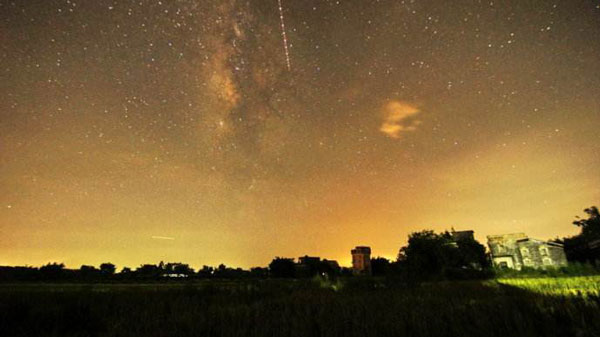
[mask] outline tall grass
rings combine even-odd
[[[518,287],[530,291],[546,295],[577,295],[585,297],[594,296],[600,296],[600,276],[577,276],[579,277],[540,278],[506,278],[500,279],[497,281],[503,284]]]
[[[547,336],[596,336],[600,334],[600,300],[597,295],[579,296],[549,296],[510,281],[476,281],[429,283],[416,286],[396,285],[373,279],[337,282],[282,280],[207,282],[185,284],[111,285],[17,285],[0,287],[0,336],[283,336]],[[573,284],[586,284],[594,280],[575,279]]]

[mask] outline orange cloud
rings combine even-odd
[[[392,138],[399,138],[402,132],[414,131],[421,122],[413,118],[415,116],[421,111],[418,108],[405,102],[395,100],[386,104],[384,108],[384,116],[382,124],[380,127],[380,131]]]

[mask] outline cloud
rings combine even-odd
[[[414,118],[420,111],[418,108],[405,102],[395,100],[386,104],[383,110],[384,116],[382,124],[379,130],[392,138],[399,138],[402,133],[416,130],[417,126],[422,122]]]

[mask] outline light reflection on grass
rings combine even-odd
[[[502,278],[497,280],[498,283],[518,287],[527,290],[546,295],[579,296],[587,297],[590,296],[600,296],[600,276],[576,276],[578,277],[534,278]]]

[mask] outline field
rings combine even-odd
[[[335,283],[313,280],[212,281],[191,283],[116,284],[38,284],[0,285],[0,336],[504,336],[600,336],[600,318],[599,277],[576,277],[558,279],[502,279],[495,281],[475,281],[428,283],[419,285],[401,285],[374,279],[348,279]]]
[[[541,294],[552,296],[567,296],[571,295],[580,296],[585,298],[590,297],[596,297],[600,296],[600,276],[579,276],[575,277],[537,278],[514,278],[498,279],[499,283],[524,289]]]

